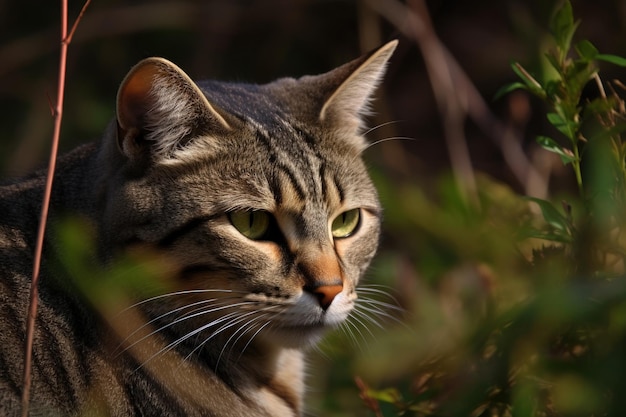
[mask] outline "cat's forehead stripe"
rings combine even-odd
[[[326,163],[318,152],[313,152],[310,144],[306,143],[299,131],[291,127],[286,131],[277,132],[276,135],[282,135],[282,137],[274,136],[261,125],[252,121],[256,129],[256,139],[266,151],[271,171],[280,172],[282,177],[288,180],[293,190],[297,193],[297,198],[303,201],[314,196],[323,196],[323,178],[318,174],[321,166]],[[280,190],[285,190],[285,187],[279,185],[272,188],[278,201],[282,201],[284,196]],[[270,175],[270,185],[276,183],[275,175]],[[292,140],[285,146],[285,135],[289,135]]]
[[[333,178],[332,185],[333,183],[338,194],[338,198],[340,203],[344,202],[346,198],[346,192],[344,188],[339,180],[337,173],[334,173]]]
[[[283,166],[277,166],[276,175],[273,175],[270,184],[272,184],[272,191],[274,194],[277,206],[288,204],[294,208],[301,206],[303,202],[307,200],[307,194],[303,189],[295,175]]]

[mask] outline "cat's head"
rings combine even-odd
[[[105,257],[120,249],[146,247],[168,262],[173,293],[143,304],[169,330],[180,328],[179,333],[191,335],[224,334],[232,344],[254,338],[284,345],[300,345],[315,341],[323,329],[340,324],[348,317],[357,298],[356,287],[377,248],[380,225],[380,208],[377,195],[360,156],[366,145],[361,133],[362,116],[396,45],[396,40],[367,55],[327,73],[295,79],[282,79],[266,85],[252,85],[193,81],[175,65],[161,58],[147,58],[132,69],[123,82],[118,93],[117,121],[104,140],[101,163],[106,165],[99,233]]]

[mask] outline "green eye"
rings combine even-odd
[[[338,238],[342,238],[350,236],[357,228],[360,222],[360,209],[357,208],[343,212],[333,220],[331,228],[332,233],[333,237]]]
[[[251,210],[247,211],[237,211],[229,213],[228,216],[232,224],[241,234],[250,239],[257,240],[263,237],[268,230],[270,223],[270,216],[268,212],[259,210]]]

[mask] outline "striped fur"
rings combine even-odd
[[[157,264],[165,291],[149,298],[123,292],[110,304],[82,290],[55,258],[58,248],[52,228],[46,244],[40,287],[40,303],[34,352],[32,415],[191,416],[299,416],[303,414],[303,358],[306,348],[319,340],[325,330],[342,325],[355,310],[358,282],[376,251],[381,207],[360,156],[365,144],[359,130],[361,117],[396,45],[394,41],[367,55],[323,75],[281,80],[262,86],[207,81],[195,83],[175,65],[159,57],[143,61],[130,71],[119,89],[117,115],[100,142],[82,146],[60,159],[52,203],[52,224],[67,213],[88,220],[92,231],[83,238],[98,245],[93,274],[79,279],[96,280],[120,255],[139,254],[143,262]],[[0,415],[18,416],[22,382],[23,343],[33,251],[44,178],[38,173],[0,188]],[[247,238],[228,214],[249,209],[270,213],[262,237]],[[352,209],[361,210],[358,226],[343,237],[332,238],[332,220]]]

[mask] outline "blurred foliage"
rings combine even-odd
[[[383,175],[375,176],[386,211],[385,227],[397,242],[392,251],[383,252],[381,261],[397,269],[374,269],[376,275],[400,277],[400,300],[407,306],[410,331],[400,327],[380,333],[368,352],[356,360],[353,370],[364,407],[374,416],[618,416],[626,409],[626,399],[622,394],[622,377],[626,372],[626,283],[624,279],[626,208],[624,117],[623,86],[618,80],[605,85],[599,76],[598,60],[626,66],[624,57],[602,54],[588,39],[573,43],[579,22],[574,20],[571,4],[565,0],[557,9],[550,22],[551,43],[543,47],[550,69],[537,78],[517,62],[511,65],[521,81],[505,86],[499,95],[523,88],[546,103],[546,118],[561,138],[542,135],[536,140],[545,150],[557,154],[563,163],[571,167],[580,193],[562,196],[559,204],[550,199],[526,198],[495,180],[480,176],[478,205],[467,202],[454,181],[443,179],[430,196],[413,185],[391,181]],[[599,90],[596,99],[581,96],[589,84]]]

